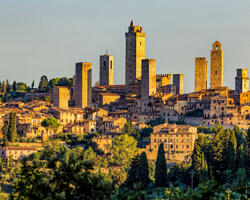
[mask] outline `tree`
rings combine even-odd
[[[41,78],[40,83],[39,81],[39,86],[38,87],[39,91],[44,92],[46,92],[48,88],[48,81],[47,76],[43,75]]]
[[[155,186],[158,187],[165,187],[166,185],[167,170],[166,165],[165,153],[164,149],[164,145],[165,144],[161,143],[158,149],[157,159],[156,163],[155,178]]]
[[[227,145],[225,147],[225,155],[227,156],[225,156],[228,168],[230,170],[234,171],[236,168],[236,155],[237,147],[237,143],[235,135],[235,132],[233,131],[227,131],[227,134],[229,134],[228,141],[227,140]]]
[[[70,86],[70,84],[67,78],[65,77],[61,78],[59,79],[61,80],[59,80],[57,85],[60,86]]]
[[[3,80],[2,87],[2,93],[5,94],[7,89],[7,86],[5,82]]]
[[[6,83],[6,91],[9,92],[10,92],[11,88],[11,84],[10,86],[9,82],[7,78]]]
[[[124,184],[127,188],[133,188],[133,185],[138,182],[138,168],[139,160],[139,156],[137,156],[139,155],[135,156],[132,160],[129,171],[128,170],[127,178]]]
[[[34,88],[34,81],[33,79],[31,86],[32,91]]]
[[[140,156],[140,158],[138,166],[138,182],[142,182],[141,183],[144,189],[145,188],[146,188],[150,182],[149,173],[149,167],[146,153],[144,151]]]
[[[138,129],[133,125],[131,121],[128,121],[124,126],[123,130],[122,131],[123,134],[128,134],[129,136],[133,136],[134,138],[138,140],[140,138],[140,134]]]
[[[150,182],[149,173],[149,167],[147,157],[145,152],[144,152],[139,156],[135,156],[132,161],[130,170],[128,172],[127,180],[126,180],[124,185],[128,188],[133,188],[135,184],[140,183],[143,188],[146,188]]]
[[[17,84],[15,80],[12,85],[12,90],[15,91],[17,90]]]
[[[56,77],[58,78],[54,78],[50,79],[48,84],[49,88],[53,88],[53,87],[57,86],[60,79],[61,78]]]
[[[44,100],[49,103],[51,103],[51,100],[50,95],[49,97],[48,95],[44,97]]]
[[[20,91],[26,91],[27,87],[26,83],[22,82],[18,82],[17,85],[17,90]]]
[[[10,141],[12,143],[16,141],[18,136],[17,137],[16,124],[16,113],[12,112],[10,114],[9,124],[8,131],[8,136],[7,134],[8,141]]]
[[[94,162],[86,158],[85,151],[80,148],[75,148],[72,150],[59,146],[59,149],[47,148],[42,152],[41,158],[47,162],[32,162],[24,160],[21,168],[21,172],[14,183],[13,192],[10,199],[14,200],[25,199],[34,199],[38,200],[47,199],[61,200],[72,199],[72,200],[83,199],[89,200],[96,199],[109,199],[109,197],[113,191],[112,185],[109,179],[100,173],[94,173]],[[64,157],[68,157],[66,163]]]
[[[109,158],[111,164],[117,166],[123,166],[126,168],[130,166],[131,162],[133,157],[138,154],[137,143],[135,139],[127,134],[123,134],[113,139],[113,143],[111,148],[110,149],[111,154]]]
[[[41,125],[47,129],[47,130],[52,129],[54,132],[55,133],[60,126],[60,123],[53,117],[49,117],[45,119],[44,119],[41,124]]]

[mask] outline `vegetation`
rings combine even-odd
[[[109,199],[113,200],[122,199],[177,199],[184,200],[188,199],[192,200],[211,199],[226,199],[228,195],[226,191],[230,189],[230,199],[247,199],[247,195],[249,195],[250,161],[247,151],[250,146],[250,130],[244,131],[237,128],[225,130],[217,124],[211,133],[199,133],[196,141],[192,158],[192,163],[187,162],[176,164],[166,164],[164,146],[162,143],[158,150],[157,160],[156,163],[147,161],[147,154],[138,150],[137,145],[137,141],[134,136],[125,133],[113,139],[113,145],[109,147],[109,153],[101,152],[94,144],[92,140],[98,133],[79,136],[73,134],[63,133],[58,135],[59,139],[65,141],[69,144],[70,148],[58,144],[56,140],[46,144],[43,150],[32,155],[16,166],[13,164],[13,160],[4,161],[0,160],[0,167],[2,176],[1,180],[7,180],[12,187],[11,199]],[[7,179],[6,174],[12,174]],[[3,172],[8,169],[7,173]],[[2,189],[4,185],[2,182]]]
[[[41,124],[43,124],[41,125],[47,129],[47,130],[52,129],[55,133],[60,126],[60,123],[58,122],[56,118],[52,117],[47,117],[49,118],[44,119]]]
[[[161,143],[158,149],[157,159],[156,163],[155,180],[155,186],[158,187],[165,187],[167,183],[166,179],[167,175],[166,173],[167,173],[166,165],[165,154],[164,147],[163,143]]]

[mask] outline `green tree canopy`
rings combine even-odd
[[[44,92],[46,92],[48,88],[48,81],[47,76],[43,75],[41,78],[40,83],[39,81],[39,86],[38,87],[39,91]]]
[[[17,85],[17,90],[20,91],[26,91],[27,87],[27,84],[23,82],[18,82]]]
[[[36,161],[37,162],[24,161],[21,170],[20,174],[15,181],[14,187],[14,191],[11,195],[10,199],[17,200],[23,199],[32,200],[34,199],[39,200],[49,199],[60,200],[65,200],[70,199],[75,200],[84,199],[88,200],[97,199],[108,199],[113,190],[112,184],[106,177],[99,173],[94,173],[94,162],[86,155],[85,151],[80,148],[75,148],[71,150],[63,147],[56,147],[56,149],[47,148],[41,153],[40,158],[44,160],[42,162]]]
[[[60,122],[59,124],[58,120],[53,117],[49,117],[45,119],[42,121],[42,126],[46,128],[47,130],[50,129],[52,129],[55,133],[60,126]]]
[[[109,158],[112,165],[120,166],[124,166],[125,168],[129,167],[133,157],[138,154],[137,143],[137,142],[133,137],[128,135],[129,134],[123,134],[113,139],[113,144],[111,148],[110,149],[111,154]]]

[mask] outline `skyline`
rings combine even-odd
[[[55,77],[73,77],[76,62],[92,62],[93,83],[99,79],[99,56],[105,53],[107,48],[110,54],[114,56],[114,84],[124,84],[125,64],[125,34],[132,18],[136,25],[142,26],[146,35],[146,57],[156,59],[156,73],[184,73],[184,92],[191,92],[194,88],[195,57],[206,57],[208,61],[208,88],[210,84],[210,52],[212,48],[212,43],[217,40],[221,41],[224,54],[224,85],[234,89],[234,80],[237,68],[249,68],[250,64],[248,53],[250,49],[249,37],[250,33],[250,13],[248,7],[250,8],[250,2],[244,1],[235,3],[231,1],[209,2],[198,2],[193,0],[188,3],[176,3],[160,1],[151,4],[147,1],[143,4],[145,12],[136,12],[138,6],[128,7],[132,1],[120,2],[111,1],[107,2],[101,1],[94,1],[87,4],[80,2],[53,1],[51,4],[46,1],[35,3],[28,1],[22,4],[18,1],[10,2],[3,2],[0,8],[0,26],[2,27],[0,41],[0,56],[0,69],[3,71],[0,76],[1,81],[8,78],[12,84],[13,80],[25,82],[30,85],[34,78],[36,87],[42,75],[47,75],[49,79]],[[150,16],[146,15],[151,11],[154,15]],[[224,7],[223,3],[227,2],[228,7]],[[133,4],[140,5],[141,0]],[[92,13],[95,8],[97,12]],[[158,16],[165,13],[163,17]],[[85,7],[84,12],[80,12]],[[107,11],[109,15],[104,15]]]

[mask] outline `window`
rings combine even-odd
[[[112,69],[112,66],[113,64],[111,59],[110,64],[110,69]]]
[[[103,63],[103,69],[106,70],[106,60],[104,60]]]

